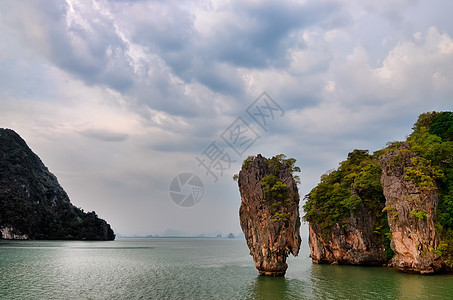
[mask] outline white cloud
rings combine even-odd
[[[453,40],[446,34],[440,34],[437,28],[431,27],[426,34],[415,33],[414,41],[410,41],[399,44],[391,51],[384,61],[382,67],[375,70],[375,75],[383,80],[388,85],[401,92],[406,91],[413,91],[417,94],[426,94],[423,92],[431,89],[433,93],[447,89],[453,92],[452,85],[447,82],[446,78],[452,78],[453,74]]]

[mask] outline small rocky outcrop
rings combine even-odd
[[[348,154],[348,159],[340,164],[339,168],[322,176],[321,182],[306,197],[307,202],[304,206],[305,218],[309,223],[309,244],[311,251],[311,259],[315,263],[362,265],[383,265],[388,261],[387,257],[385,233],[388,228],[385,216],[382,211],[385,201],[379,181],[381,172],[376,157],[368,154],[367,150],[356,150]]]
[[[25,240],[28,240],[29,238],[27,234],[22,234],[14,229],[13,227],[3,227],[1,228],[0,229],[0,238],[5,239]]]
[[[386,209],[392,237],[391,246],[396,256],[389,262],[391,266],[407,272],[426,273],[432,273],[440,271],[443,267],[443,262],[434,250],[438,248],[440,241],[435,229],[436,213],[439,201],[439,192],[435,181],[426,176],[424,183],[411,181],[406,171],[423,172],[415,167],[420,159],[410,149],[409,144],[403,143],[399,148],[389,152],[381,157],[381,166],[383,170],[381,181],[386,201]]]
[[[283,276],[287,269],[286,259],[289,254],[298,255],[301,241],[300,234],[299,197],[296,182],[291,172],[299,169],[294,167],[295,159],[286,159],[281,155],[268,159],[259,154],[255,157],[250,157],[245,160],[238,177],[238,184],[242,200],[239,213],[241,227],[244,233],[246,241],[255,262],[256,267],[261,275],[274,276]]]
[[[94,240],[113,240],[116,236],[108,223],[104,220],[99,218],[94,211],[86,213],[71,204],[68,196],[58,182],[56,177],[48,170],[36,154],[29,148],[24,140],[15,132],[9,129],[0,129],[0,239],[29,239]]]

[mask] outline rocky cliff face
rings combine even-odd
[[[350,217],[343,219],[341,223],[336,223],[327,230],[323,230],[319,224],[312,222],[309,225],[309,244],[311,252],[310,255],[314,263],[343,264],[360,265],[382,265],[387,262],[384,242],[381,235],[376,233],[376,228],[380,222],[380,216],[372,209],[364,204],[360,204],[358,208],[350,212]]]
[[[403,143],[393,150],[386,149],[379,157],[380,171],[371,172],[363,166],[369,166],[378,159],[371,160],[356,150],[349,154],[348,161],[342,162],[339,169],[325,176],[321,183],[307,196],[309,200],[304,208],[308,211],[306,217],[309,221],[309,243],[313,262],[318,263],[365,265],[382,265],[387,264],[406,272],[431,273],[444,270],[445,266],[437,250],[441,241],[435,229],[436,215],[439,202],[439,192],[435,180],[426,174],[430,166],[422,166],[421,159],[412,152],[408,143]],[[351,203],[354,198],[359,199],[356,206]],[[365,171],[369,174],[360,178]],[[334,219],[327,223],[328,218]],[[378,190],[377,185],[383,187]],[[367,198],[371,200],[362,201]]]
[[[348,159],[340,164],[339,168],[322,176],[321,181],[306,197],[307,202],[304,206],[305,218],[309,223],[309,243],[312,261],[317,263],[363,265],[384,265],[387,261],[388,251],[390,247],[388,238],[386,246],[385,232],[389,230],[383,211],[385,200],[379,183],[381,171],[376,157],[368,154],[367,150],[355,150],[348,154]]]
[[[0,238],[7,239],[75,239],[98,240],[113,240],[115,236],[109,224],[98,218],[94,212],[86,213],[71,204],[67,194],[59,184],[56,177],[47,169],[37,155],[33,153],[22,138],[12,130],[0,128]]]
[[[383,172],[381,180],[386,201],[386,209],[388,216],[388,221],[392,235],[391,246],[396,255],[389,264],[403,271],[422,273],[432,273],[443,269],[443,262],[434,250],[438,247],[440,239],[435,230],[436,211],[439,203],[439,193],[435,182],[431,178],[423,184],[408,180],[407,168],[416,169],[416,165],[420,158],[410,151],[410,146],[404,142],[398,149],[389,152],[382,156],[381,161]]]
[[[296,183],[292,175],[293,162],[276,157],[270,160],[259,155],[249,158],[245,161],[239,174],[238,183],[242,200],[239,213],[241,226],[256,267],[261,275],[276,276],[283,276],[287,268],[286,258],[291,252],[294,256],[298,255],[301,240],[300,236],[299,197]]]

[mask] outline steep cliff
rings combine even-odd
[[[375,224],[380,224],[380,219],[375,216],[369,208],[362,204],[356,210],[352,211],[348,218],[343,219],[342,225],[336,223],[330,228],[328,233],[324,234],[321,227],[315,223],[310,224],[309,229],[309,243],[312,261],[316,263],[342,264],[363,265],[381,265],[386,263],[385,246],[383,239],[380,235],[375,233],[376,228]]]
[[[75,239],[98,240],[113,240],[115,236],[109,224],[97,217],[96,213],[92,212],[86,213],[71,204],[68,196],[58,182],[56,177],[47,169],[37,155],[33,153],[22,138],[11,129],[0,129],[0,238],[7,239]]]
[[[389,264],[403,271],[422,273],[431,273],[442,270],[443,263],[434,249],[437,249],[440,243],[440,236],[436,234],[435,225],[436,216],[439,200],[439,193],[436,183],[432,177],[426,178],[424,184],[419,184],[415,181],[410,180],[410,171],[416,168],[421,158],[411,151],[408,143],[402,143],[398,148],[385,154],[381,158],[381,164],[383,171],[381,181],[386,201],[385,211],[388,215],[388,221],[392,235],[391,246],[396,255]]]
[[[304,218],[309,222],[309,243],[312,261],[317,263],[364,265],[384,265],[392,254],[386,233],[388,233],[388,227],[385,216],[382,211],[385,200],[379,182],[381,171],[377,163],[376,157],[363,150],[355,150],[348,155],[348,159],[340,164],[339,168],[323,176],[320,184],[311,191],[306,197],[307,202],[304,206],[305,214]]]
[[[431,112],[421,114],[414,126],[413,131],[405,142],[392,142],[381,157],[381,165],[384,171],[381,180],[386,200],[386,208],[392,236],[392,247],[396,254],[389,264],[403,271],[422,273],[433,273],[453,270],[453,112]]]
[[[294,165],[295,159],[286,159],[281,155],[268,159],[258,155],[254,157],[249,157],[244,163],[238,177],[238,183],[242,200],[239,213],[241,227],[245,235],[246,241],[255,262],[256,267],[261,275],[276,276],[283,276],[287,269],[286,259],[289,254],[298,255],[301,241],[300,235],[299,200],[297,185],[292,173],[298,169]]]

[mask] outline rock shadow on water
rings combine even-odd
[[[370,266],[336,265],[317,264],[313,264],[310,274],[310,293],[317,296],[313,298],[326,299],[398,299],[401,293],[398,287],[398,271],[388,268],[381,268]]]
[[[284,277],[271,277],[262,275],[256,276],[256,278],[250,288],[250,299],[294,299],[293,291],[291,291],[290,284],[289,280]]]

